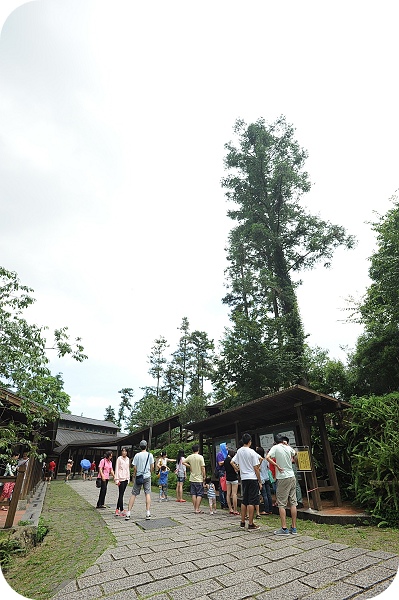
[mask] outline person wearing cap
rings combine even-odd
[[[279,434],[275,436],[276,444],[272,447],[266,457],[270,464],[275,465],[276,471],[276,478],[278,483],[276,493],[277,502],[281,523],[281,528],[274,531],[275,535],[283,536],[297,533],[296,525],[297,513],[296,480],[292,465],[292,459],[296,459],[296,452],[289,444],[289,437]],[[291,528],[287,529],[286,516],[286,510],[288,503],[290,504],[291,518]]]
[[[146,516],[147,521],[151,518],[150,510],[151,502],[151,474],[154,469],[154,458],[152,454],[147,451],[147,442],[143,439],[140,443],[140,452],[136,453],[132,461],[134,483],[131,496],[129,500],[128,508],[125,519],[126,521],[130,520],[131,511],[134,505],[136,496],[139,496],[142,486],[145,494]],[[143,483],[138,484],[136,480],[136,475],[143,475]]]

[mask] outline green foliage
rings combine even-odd
[[[20,543],[16,540],[11,537],[11,534],[8,534],[7,537],[2,537],[0,540],[0,566],[3,571],[6,571],[12,561],[12,557],[18,554],[24,553],[25,549],[21,547]]]
[[[399,445],[399,392],[380,397],[374,396],[366,398],[352,398],[350,414],[345,415],[348,420],[343,435],[351,462],[352,483],[350,487],[355,500],[365,507],[378,522],[394,527],[398,527],[399,499],[399,460],[397,452]]]
[[[351,388],[350,377],[346,366],[340,360],[333,360],[329,358],[328,351],[318,347],[312,348],[305,344],[304,377],[309,387],[320,392],[339,398],[344,399],[349,397]]]
[[[151,423],[154,423],[165,419],[174,414],[175,410],[173,406],[166,402],[165,402],[163,397],[157,397],[155,389],[147,387],[148,388],[140,388],[144,390],[144,394],[142,398],[135,402],[127,426],[128,430],[130,431],[147,426]]]
[[[42,516],[39,519],[38,524],[36,529],[35,538],[36,543],[41,543],[49,531],[49,526],[44,520]]]
[[[25,318],[25,313],[35,301],[31,294],[34,290],[20,283],[17,274],[0,267],[0,386],[15,393],[23,399],[21,407],[14,409],[15,419],[3,423],[3,410],[0,402],[0,422],[5,429],[5,435],[2,439],[0,448],[9,454],[14,446],[22,444],[30,445],[30,451],[35,453],[35,448],[29,441],[37,434],[36,442],[40,441],[42,434],[41,430],[46,421],[56,417],[59,411],[66,411],[69,404],[69,397],[63,390],[63,382],[61,374],[53,376],[48,367],[49,360],[46,354],[47,350],[55,350],[59,358],[68,354],[79,362],[87,358],[84,354],[80,338],[76,338],[74,344],[70,343],[66,327],[55,330],[49,347],[47,341],[46,328],[28,322]],[[39,410],[42,406],[46,410]]]
[[[110,405],[107,407],[106,407],[104,415],[104,420],[107,421],[111,422],[116,424],[117,420],[116,418],[115,409]]]
[[[371,257],[369,275],[372,282],[368,288],[365,295],[360,302],[351,301],[352,306],[350,320],[364,325],[365,331],[358,339],[355,351],[351,354],[349,365],[352,371],[353,387],[353,393],[357,395],[375,394],[379,395],[399,390],[399,338],[398,334],[399,322],[399,200],[395,195],[391,200],[394,206],[385,216],[380,216],[376,222],[372,223],[372,227],[377,235],[377,249]]]
[[[342,245],[351,248],[354,244],[354,238],[347,235],[344,229],[307,213],[300,204],[301,196],[310,190],[309,176],[303,169],[307,154],[294,138],[294,128],[281,117],[275,122],[267,126],[262,118],[248,126],[242,119],[237,121],[234,130],[238,138],[238,145],[226,144],[225,164],[228,174],[222,181],[227,197],[234,205],[227,213],[237,224],[229,234],[227,281],[228,292],[223,300],[231,309],[232,328],[227,330],[221,344],[222,348],[214,381],[219,396],[229,395],[230,401],[239,404],[297,382],[304,374],[304,334],[295,291],[298,282],[294,281],[292,274],[312,267],[321,261],[328,267],[335,248]]]
[[[123,422],[128,422],[130,413],[133,407],[133,402],[134,390],[131,388],[123,388],[117,392],[121,395],[121,400],[118,411],[118,416],[117,423],[119,427],[123,427]],[[125,414],[125,409],[127,412],[127,417]]]
[[[211,397],[204,391],[206,384],[213,377],[214,363],[214,344],[205,332],[196,330],[191,333],[188,320],[185,316],[179,329],[183,333],[179,340],[177,349],[172,353],[170,362],[165,358],[164,353],[168,345],[166,339],[161,336],[155,340],[149,356],[150,368],[149,373],[155,380],[155,385],[141,388],[144,392],[142,398],[135,402],[128,417],[125,417],[129,431],[146,426],[151,422],[157,422],[177,413],[181,413],[181,422],[185,423],[203,418],[207,415],[205,408]]]

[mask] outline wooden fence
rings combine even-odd
[[[7,483],[14,483],[11,500],[6,500],[0,503],[1,506],[8,506],[8,511],[5,523],[4,528],[11,528],[13,525],[15,514],[18,509],[20,502],[24,501],[28,503],[36,488],[38,483],[42,480],[42,470],[41,461],[34,459],[29,459],[29,460],[19,465],[18,467],[16,476],[12,477],[0,477],[0,482],[4,484]]]

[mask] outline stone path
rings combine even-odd
[[[110,482],[106,501],[113,509],[100,511],[104,521],[117,539],[117,546],[109,549],[82,575],[57,592],[53,600],[86,600],[90,599],[125,600],[153,598],[158,600],[240,600],[245,598],[260,600],[345,600],[351,598],[358,600],[373,598],[389,587],[397,589],[398,580],[391,586],[399,566],[399,556],[391,553],[351,547],[299,534],[282,539],[273,535],[273,529],[263,524],[258,532],[239,529],[239,519],[220,511],[215,515],[206,514],[207,503],[203,502],[205,514],[195,515],[191,503],[176,503],[173,498],[169,502],[158,503],[156,493],[152,494],[151,521],[145,521],[144,494],[137,497],[130,522],[113,515],[118,489]],[[96,504],[98,492],[94,482],[75,481],[69,484],[92,505]],[[128,499],[131,487],[124,496]]]

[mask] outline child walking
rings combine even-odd
[[[159,484],[159,502],[163,502],[161,500],[168,501],[168,479],[169,469],[166,465],[162,465],[158,474]]]
[[[207,490],[207,494],[209,503],[209,514],[215,514],[216,512],[216,491],[214,483],[212,483],[211,477],[206,477],[205,484],[205,489]]]

